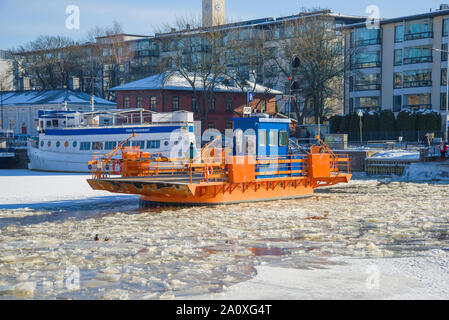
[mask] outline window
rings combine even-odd
[[[399,26],[395,26],[395,42],[398,43],[403,41],[404,31],[404,26],[402,25],[397,25]]]
[[[60,146],[60,141],[57,141],[56,143],[56,147],[59,148]]]
[[[447,37],[449,34],[449,19],[444,19],[443,22],[443,37]]]
[[[54,119],[53,121],[52,119],[52,123],[53,127],[58,127],[58,120]]]
[[[233,103],[232,99],[226,99],[226,112],[232,112],[233,108]]]
[[[447,69],[442,69],[441,72],[441,86],[446,86],[447,82]]]
[[[267,143],[267,134],[266,130],[259,130],[259,146],[262,147],[266,147]]]
[[[81,142],[80,145],[80,150],[83,151],[89,151],[91,148],[91,143],[89,142]]]
[[[447,44],[442,44],[441,47],[442,52],[441,53],[441,60],[443,61],[447,61],[448,54],[447,52],[448,48],[448,44],[446,43]]]
[[[172,110],[174,111],[178,111],[179,109],[179,97],[173,97],[172,100]]]
[[[112,150],[116,148],[117,144],[117,142],[113,141],[109,141],[105,142],[105,150]]]
[[[193,97],[192,100],[192,111],[194,112],[198,112],[199,110],[199,102],[197,98],[195,97]]]
[[[418,109],[431,108],[431,95],[429,94],[411,94],[413,95],[408,95],[404,96],[404,107],[410,108],[413,109]]]
[[[47,121],[46,122],[46,127],[51,127],[51,121],[49,120]]]
[[[92,142],[92,150],[103,150],[103,142]]]
[[[140,149],[144,149],[145,147],[145,141],[132,141],[132,147],[140,147]]]
[[[359,28],[354,30],[353,40],[352,44],[354,45],[352,46],[358,46],[375,45],[380,43],[380,30],[378,29]]]
[[[73,145],[72,143],[73,148],[76,148],[78,144],[77,145],[77,141],[73,141]]]
[[[242,154],[243,152],[243,132],[241,129],[237,129],[236,131],[235,129],[235,143],[236,153],[238,154]]]
[[[215,112],[215,99],[213,98],[209,100],[209,112]]]
[[[380,67],[380,60],[381,62],[380,55],[380,51],[368,51],[366,52],[362,52],[352,56],[352,68],[354,69],[367,68]]]
[[[154,110],[152,111],[156,110],[157,104],[157,97],[151,97],[150,100],[150,106],[151,110]]]
[[[45,146],[44,145],[44,141],[41,141],[40,144],[41,147]]]
[[[277,145],[277,130],[270,130],[269,135],[269,146],[272,147],[276,147]]]
[[[48,141],[47,145],[50,149],[51,145],[51,141]]]
[[[431,70],[418,70],[414,71],[410,71],[404,72],[403,85],[404,88],[433,86],[432,85],[432,81]]]
[[[288,132],[286,131],[280,131],[279,134],[279,146],[287,146],[288,144]]]
[[[147,149],[159,149],[160,147],[160,140],[151,140],[147,141]]]
[[[441,102],[440,100],[440,110],[445,111],[446,109],[446,105],[447,101],[446,97],[446,93],[441,93],[440,98]]]
[[[433,24],[432,19],[426,19],[410,21],[406,22],[404,40],[413,40],[427,38],[432,38],[433,36]]]
[[[125,108],[129,108],[130,106],[130,101],[129,97],[124,97],[123,102],[123,107]]]
[[[355,104],[354,109],[366,109],[376,111],[379,109],[379,97],[361,97],[355,99]]]
[[[395,89],[399,89],[402,88],[402,73],[394,73],[394,87]]]
[[[226,129],[232,129],[233,127],[233,123],[228,121],[229,122],[226,122],[225,130]]]
[[[394,50],[394,64],[395,66],[402,65],[403,61],[403,50],[401,49],[398,49]]]
[[[402,103],[402,97],[401,95],[397,95],[393,97],[393,111],[395,112],[399,112],[401,111]]]
[[[208,125],[209,130],[210,129],[214,129],[215,127],[215,123],[213,122],[209,122]]]
[[[355,90],[356,91],[376,90],[380,90],[380,80],[381,78],[379,73],[361,73],[356,77]]]
[[[143,106],[143,97],[137,97],[137,108],[142,108]]]
[[[432,62],[432,55],[431,48],[430,46],[426,46],[424,47],[409,47],[404,49],[404,55],[403,64],[410,64],[421,63]]]

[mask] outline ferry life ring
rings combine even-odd
[[[163,162],[168,162],[169,160],[167,157],[163,156],[161,158],[162,163]]]
[[[115,159],[117,160],[114,160],[112,167],[112,173],[116,175],[120,175],[122,171],[122,165],[120,161],[121,160]]]

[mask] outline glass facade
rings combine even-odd
[[[365,52],[362,52],[352,56],[352,68],[354,69],[367,68],[380,67],[381,65],[380,55],[380,51],[369,51]]]
[[[380,44],[380,29],[376,29],[358,28],[359,29],[355,29],[352,35],[352,46],[360,46],[373,45]]]
[[[418,47],[409,47],[404,49],[404,56],[403,63],[406,64],[427,63],[431,62],[433,61],[432,56],[432,50],[431,46],[422,46]]]
[[[413,40],[425,38],[432,38],[433,36],[433,24],[432,19],[428,18],[428,19],[417,20],[411,21],[407,21],[405,27],[405,31],[404,40]]]
[[[405,95],[404,98],[404,107],[412,109],[420,109],[431,108],[431,95],[429,94],[411,94],[409,95]]]
[[[432,77],[431,70],[417,70],[415,71],[410,71],[404,72],[403,83],[403,87],[405,88],[418,87],[423,87],[432,86]]]

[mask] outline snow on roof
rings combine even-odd
[[[111,88],[110,91],[123,91],[146,90],[172,90],[193,91],[192,86],[186,78],[178,73],[169,76],[167,73],[156,74],[124,85]],[[283,94],[281,91],[275,90],[258,84],[254,85],[254,83],[248,81],[246,86],[243,88],[243,92],[266,93],[277,95]],[[224,78],[218,78],[218,84],[215,88],[214,92],[242,92],[242,88],[237,85],[231,80],[226,84],[224,82]],[[195,88],[199,91],[203,91],[202,77],[198,76],[196,78],[192,75],[190,78],[191,80],[195,79]]]
[[[4,106],[38,105],[50,105],[63,104],[66,100],[68,104],[85,105],[90,105],[90,100],[92,96],[89,94],[81,92],[77,92],[66,89],[54,89],[56,90],[34,91],[13,91],[0,93]],[[95,105],[98,106],[116,106],[116,103],[98,97],[94,97]]]

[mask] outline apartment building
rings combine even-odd
[[[446,82],[449,21],[449,6],[441,5],[440,9],[427,13],[390,19],[381,20],[378,28],[368,28],[366,23],[358,23],[342,27],[345,37],[346,60],[350,58],[345,76],[344,109],[346,113],[361,110],[391,110],[399,113],[403,108],[414,109],[427,109],[444,112],[446,108]]]

